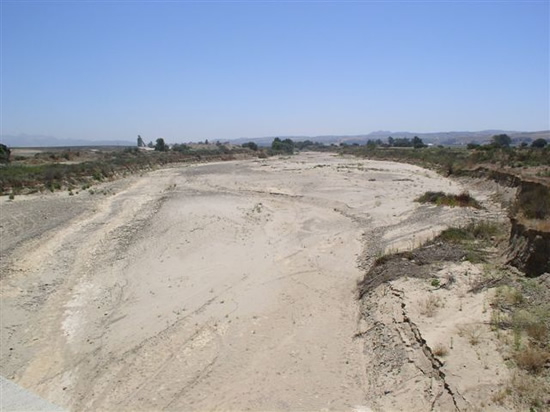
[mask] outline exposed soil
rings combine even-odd
[[[503,215],[484,192],[469,192],[486,207],[482,210],[419,205],[413,200],[428,190],[461,193],[465,185],[412,165],[344,158],[326,154],[305,154],[289,158],[215,163],[160,170],[102,185],[103,194],[17,196],[14,201],[2,200],[2,259],[0,266],[2,305],[1,375],[70,410],[389,410],[461,409],[469,402],[468,375],[450,375],[431,351],[432,343],[412,314],[415,306],[404,282],[422,282],[411,291],[423,290],[425,279],[398,279],[377,285],[367,300],[357,301],[356,286],[376,257],[385,251],[408,250],[435,236],[443,228],[481,218],[497,219]],[[472,308],[482,305],[479,294],[472,301]]]

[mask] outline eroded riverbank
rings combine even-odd
[[[72,410],[174,410],[363,409],[376,407],[365,370],[373,354],[364,351],[363,343],[355,338],[360,328],[360,306],[356,299],[356,285],[364,274],[363,267],[383,251],[414,247],[449,225],[464,222],[492,212],[422,206],[412,201],[427,190],[460,192],[460,184],[413,165],[338,157],[327,154],[305,154],[289,158],[216,163],[160,170],[122,181],[108,194],[89,203],[73,217],[13,244],[2,264],[2,374],[55,403]],[[3,220],[18,212],[19,201],[31,214],[33,203],[47,209],[48,198],[35,197],[2,204]]]

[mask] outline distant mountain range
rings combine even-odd
[[[83,146],[135,146],[138,141],[106,140],[96,141],[80,139],[60,139],[55,137],[42,135],[34,135],[21,134],[17,135],[4,135],[0,136],[0,142],[10,147],[60,147]]]
[[[480,144],[490,142],[492,136],[498,134],[507,134],[513,139],[513,143],[530,142],[538,138],[550,140],[550,130],[529,132],[498,130],[486,130],[475,132],[461,131],[422,133],[406,132],[377,131],[360,135],[334,135],[312,136],[278,136],[233,139],[228,142],[235,144],[240,144],[252,141],[261,146],[269,146],[275,137],[283,139],[289,138],[296,141],[308,140],[325,144],[338,144],[342,143],[353,144],[364,144],[369,140],[378,140],[387,141],[387,137],[400,138],[407,138],[411,139],[415,136],[420,137],[427,144],[454,146],[462,146],[472,142]],[[135,146],[137,141],[111,140],[104,140],[98,141],[78,139],[59,139],[51,136],[19,134],[21,135],[0,135],[0,142],[10,147],[52,147],[75,146]],[[182,141],[176,143],[186,143]]]

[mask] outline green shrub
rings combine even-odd
[[[430,203],[438,205],[444,205],[452,207],[458,206],[463,207],[471,207],[479,209],[482,208],[478,201],[471,197],[469,193],[463,192],[457,195],[449,194],[442,192],[436,192],[428,191],[415,200],[418,202],[423,203]]]

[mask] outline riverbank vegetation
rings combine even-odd
[[[87,187],[101,181],[174,163],[233,160],[239,158],[260,156],[262,152],[255,151],[248,147],[230,146],[221,144],[188,146],[183,144],[169,148],[162,142],[157,142],[156,149],[106,147],[23,149],[13,149],[11,159],[0,166],[0,194],[14,196],[19,194],[66,189],[70,191],[82,187]]]

